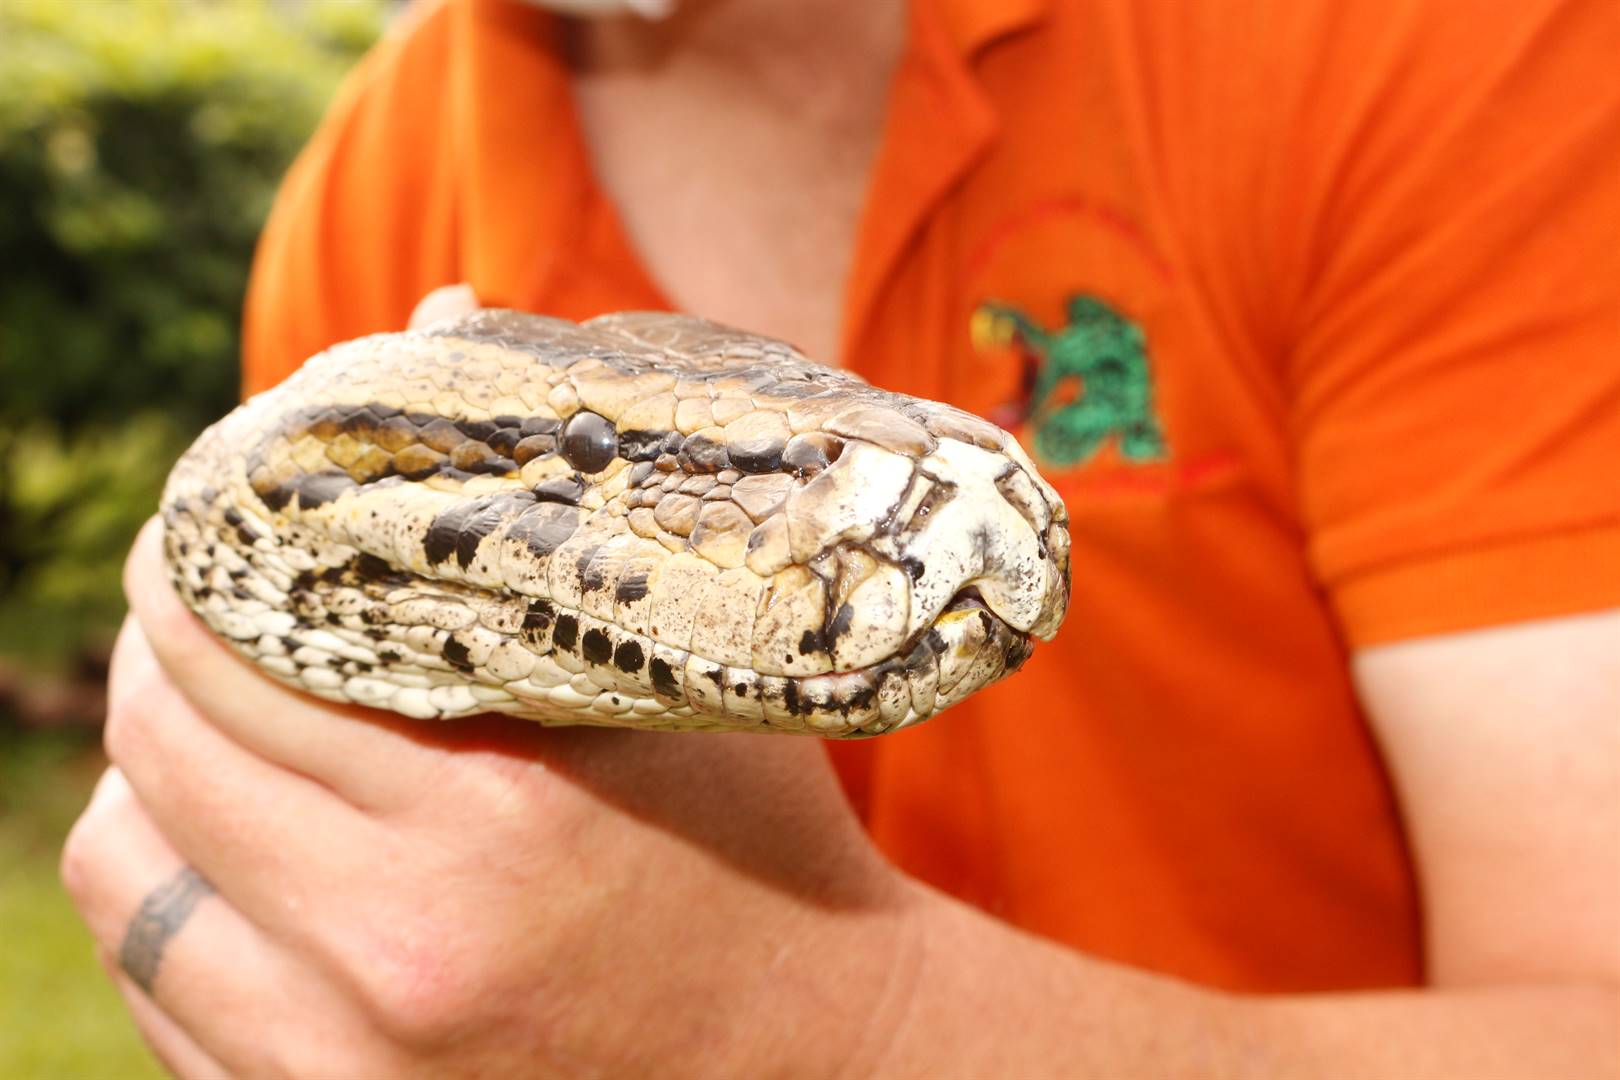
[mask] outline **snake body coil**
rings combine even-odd
[[[952,407],[874,389],[850,374],[810,363],[787,345],[689,317],[631,312],[580,323],[504,311],[484,311],[415,332],[367,337],[328,350],[206,431],[175,467],[163,497],[166,551],[180,594],[213,630],[268,673],[319,696],[433,719],[494,710],[543,721],[686,730],[783,730],[845,737],[883,733],[926,718],[1020,666],[1037,638],[1054,634],[1067,607],[1069,542],[1065,508],[1009,434]]]

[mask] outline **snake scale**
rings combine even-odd
[[[954,407],[875,389],[849,373],[811,363],[788,345],[691,317],[651,313],[610,314],[584,323],[487,309],[412,332],[374,335],[332,347],[207,430],[172,470],[162,501],[166,554],[179,594],[210,628],[268,674],[315,695],[432,720],[494,710],[558,725],[583,723],[665,730],[776,730],[836,737],[880,734],[926,719],[1018,667],[1039,639],[1053,636],[1067,607],[1069,534],[1065,506],[1008,433]]]

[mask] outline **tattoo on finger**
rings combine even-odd
[[[194,869],[187,866],[146,895],[129,922],[119,952],[119,965],[143,991],[150,994],[165,947],[178,932],[189,917],[200,899],[214,893],[213,887]]]

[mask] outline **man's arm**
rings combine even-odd
[[[1368,649],[1355,658],[1356,677],[1397,782],[1425,898],[1429,988],[1423,990],[1264,997],[1220,996],[1077,957],[1002,929],[1003,944],[988,944],[996,930],[964,928],[976,917],[959,910],[957,932],[932,935],[937,974],[919,979],[927,998],[889,1063],[901,1073],[925,1061],[903,1046],[928,1043],[963,1072],[1066,1072],[1085,1061],[1101,1072],[1180,1070],[1242,1076],[1620,1076],[1620,730],[1620,613],[1559,619]],[[993,1034],[982,1017],[999,1014]]]
[[[1585,1075],[1620,1074],[1620,612],[1551,620],[1367,649],[1355,658],[1355,675],[1398,787],[1424,898],[1427,970],[1433,990],[1421,996],[1342,996],[1281,1002],[1270,1009],[1299,1053],[1317,1051],[1411,1073]]]
[[[306,699],[263,680],[207,635],[164,582],[153,531],[145,534],[127,576],[136,619],[115,664],[108,747],[129,782],[104,785],[63,855],[67,885],[108,955],[114,955],[137,907],[187,864],[213,884],[143,986],[113,970],[145,1035],[182,1074],[257,1070],[277,1061],[292,1071],[446,1075],[465,1070],[715,1072],[739,1075],[896,1075],[1591,1076],[1620,1074],[1615,785],[1620,615],[1572,619],[1369,651],[1358,670],[1404,793],[1430,909],[1434,988],[1418,991],[1269,998],[1228,996],[1097,961],[1023,933],[884,869],[838,799],[823,757],[799,741],[541,732],[509,725],[441,733]]]

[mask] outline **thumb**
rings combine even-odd
[[[466,282],[438,287],[427,294],[418,302],[411,315],[408,325],[412,330],[437,322],[467,314],[479,309],[481,305],[472,287]]]

